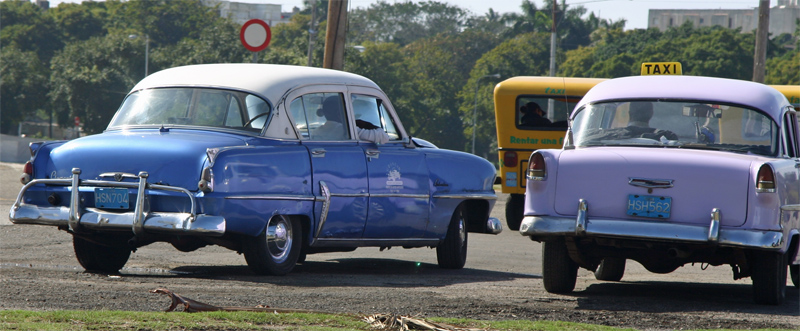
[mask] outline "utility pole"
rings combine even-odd
[[[317,32],[316,27],[316,10],[317,0],[312,0],[312,16],[309,28],[309,34],[308,59],[307,66],[311,67],[312,65],[313,50],[316,39]]]
[[[556,26],[557,0],[552,0],[552,13],[551,32],[550,55],[549,72],[549,76],[554,77],[556,76],[556,38],[557,40]],[[551,118],[548,118],[552,120],[555,113],[553,110],[555,108],[555,104],[554,99],[548,97],[547,111],[547,115]]]
[[[347,14],[347,0],[329,0],[325,49],[323,63],[323,67],[331,69],[342,70],[344,57]]]
[[[556,20],[557,4],[557,0],[552,0],[552,21],[551,30],[550,59],[549,74],[552,78],[555,76],[555,68],[556,46]]]
[[[766,52],[769,28],[770,0],[760,0],[759,8],[758,23],[755,48],[754,60],[753,81],[755,82],[764,83],[765,77],[765,70]]]

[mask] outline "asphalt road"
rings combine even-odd
[[[383,252],[376,248],[361,248],[354,252],[311,255],[290,274],[283,277],[256,276],[249,271],[242,256],[220,247],[208,247],[189,253],[181,253],[169,245],[158,243],[138,249],[118,276],[84,273],[73,254],[70,235],[53,227],[11,224],[6,216],[21,186],[18,180],[22,165],[0,163],[0,248],[0,309],[52,310],[87,309],[156,311],[168,308],[169,300],[147,291],[163,287],[190,298],[219,306],[265,306],[360,314],[391,313],[419,316],[459,317],[493,320],[519,319],[572,321],[649,330],[669,330],[691,328],[773,328],[800,329],[800,292],[790,285],[787,302],[780,306],[763,306],[752,303],[750,279],[733,280],[730,267],[685,266],[667,275],[649,273],[637,263],[629,262],[622,282],[598,282],[589,271],[581,270],[575,292],[566,296],[544,292],[541,282],[541,245],[508,229],[499,235],[470,234],[467,264],[463,270],[444,270],[437,267],[435,250],[394,248]],[[492,215],[503,220],[505,195],[501,194]]]

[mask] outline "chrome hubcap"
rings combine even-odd
[[[280,263],[284,262],[288,257],[293,241],[291,225],[284,217],[279,216],[273,218],[268,225],[267,232],[267,248],[270,255],[275,262]]]

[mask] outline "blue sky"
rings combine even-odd
[[[752,9],[758,7],[759,0],[567,0],[567,4],[574,5],[582,5],[601,18],[616,20],[623,18],[627,20],[626,29],[647,28],[648,9]],[[520,12],[521,0],[437,0],[437,1],[450,3],[469,10],[473,13],[480,15],[487,12],[489,8],[501,13],[512,12]],[[282,4],[282,11],[289,11],[295,6],[302,8],[304,0],[236,0],[240,2]],[[350,0],[350,7],[367,7],[378,0]],[[50,0],[51,6],[56,6],[62,2],[81,2],[81,0]],[[539,7],[543,6],[544,0],[533,0]],[[407,0],[384,0],[388,2],[403,2]],[[777,0],[771,0],[771,6],[777,5]]]

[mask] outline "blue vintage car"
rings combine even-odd
[[[732,266],[734,278],[752,277],[755,302],[777,305],[784,300],[788,268],[795,286],[799,286],[800,198],[800,125],[797,112],[780,92],[763,84],[729,79],[685,76],[641,76],[613,79],[598,84],[576,105],[562,149],[543,149],[532,154],[529,161],[524,217],[520,229],[521,233],[543,243],[543,280],[546,291],[561,293],[573,291],[579,266],[594,271],[597,280],[618,281],[623,277],[627,260],[635,260],[653,273],[669,273],[688,263]]]
[[[497,173],[492,163],[470,154],[440,149],[423,140],[410,137],[384,92],[372,81],[356,74],[316,68],[258,64],[213,64],[172,68],[148,76],[131,90],[104,133],[73,140],[31,144],[31,161],[26,164],[22,180],[24,185],[9,215],[12,223],[53,225],[72,234],[75,253],[80,264],[89,271],[116,272],[125,265],[133,249],[155,242],[169,242],[178,250],[188,252],[209,245],[219,245],[244,254],[248,266],[258,274],[284,275],[308,254],[337,251],[351,251],[359,247],[435,247],[441,268],[463,268],[467,253],[467,232],[499,233],[502,229],[498,220],[488,217],[497,197],[492,187]]]

